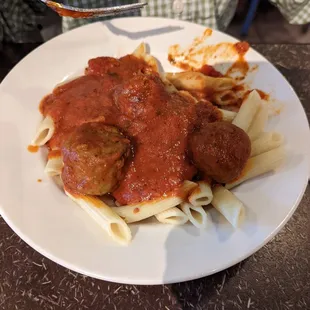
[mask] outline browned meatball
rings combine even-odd
[[[91,75],[104,76],[108,74],[111,77],[117,78],[121,81],[125,81],[129,79],[135,75],[140,73],[153,74],[157,74],[153,70],[153,68],[146,63],[143,59],[138,58],[133,55],[127,55],[118,59],[111,57],[99,57],[88,60],[88,66],[85,71],[86,74]]]
[[[250,155],[251,149],[251,144],[248,135],[240,128],[230,123],[221,121],[222,122],[206,123],[198,130],[193,132],[189,139],[189,151],[196,166],[206,175],[220,183],[226,183],[231,181],[240,175]]]
[[[159,108],[162,102],[166,102],[169,98],[169,96],[165,89],[165,87],[163,83],[157,75],[145,75],[139,74],[130,79],[126,81],[115,90],[114,95],[114,100],[120,111],[120,112],[128,117],[133,119],[137,118],[150,120],[156,117],[157,107]]]
[[[66,188],[82,194],[97,195],[102,195],[115,189],[122,176],[122,170],[125,161],[129,154],[130,141],[121,134],[117,128],[97,122],[86,123],[76,128],[64,143],[61,149],[63,157],[64,167],[62,171],[62,179]]]

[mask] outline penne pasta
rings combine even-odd
[[[251,157],[256,156],[269,151],[278,147],[282,145],[284,141],[284,137],[279,133],[275,132],[268,132],[261,134],[257,139],[252,142],[251,149]]]
[[[62,190],[64,189],[64,185],[60,175],[57,175],[53,177],[53,179],[57,186]]]
[[[113,210],[99,199],[95,197],[91,196],[71,194],[65,190],[65,193],[85,211],[89,215],[116,241],[121,244],[127,244],[132,240],[131,232],[128,226],[123,219],[118,216]]]
[[[188,98],[190,100],[194,103],[197,103],[198,101],[190,92],[182,90],[179,90],[178,93],[184,97]]]
[[[44,171],[48,176],[54,176],[61,175],[61,173],[63,166],[63,161],[61,156],[53,156],[55,157],[48,158],[47,164],[46,165]]]
[[[235,118],[237,114],[236,112],[226,110],[222,109],[219,109],[219,110],[222,114],[222,119],[225,121],[232,122]]]
[[[263,103],[255,116],[255,117],[247,132],[250,139],[252,141],[259,137],[259,136],[263,131],[265,127],[265,125],[268,119],[268,110],[266,105],[264,104]]]
[[[231,192],[227,189],[220,185],[216,185],[213,189],[213,199],[211,203],[217,210],[217,211],[221,213],[234,228],[238,228],[240,224],[244,214],[244,206],[242,202]]]
[[[261,99],[257,91],[253,90],[247,97],[242,104],[239,111],[234,119],[232,123],[242,129],[246,132],[248,132],[248,130],[253,121],[256,114],[261,105]]]
[[[46,116],[40,123],[38,127],[34,138],[32,141],[32,145],[37,146],[41,146],[45,144],[50,140],[54,133],[55,129],[54,121],[53,120],[50,116]]]
[[[205,181],[200,181],[197,183],[198,185],[199,186],[195,188],[188,197],[188,201],[194,206],[204,206],[209,204],[210,203],[211,203],[213,196],[211,187],[209,183]]]
[[[191,203],[183,202],[180,207],[182,211],[186,214],[190,222],[196,227],[200,229],[206,229],[209,223],[209,218],[207,213],[202,206],[193,206]]]
[[[241,175],[235,180],[225,185],[225,188],[230,189],[234,187],[247,180],[263,174],[273,170],[277,169],[283,161],[285,156],[284,150],[281,146],[277,148],[269,151],[256,156],[249,159]]]
[[[166,77],[177,89],[188,90],[202,91],[210,89],[214,92],[219,92],[232,89],[236,84],[234,80],[230,78],[222,77],[217,77],[217,78],[204,75],[203,73],[191,71],[184,71],[186,72],[170,73],[166,73]]]
[[[213,98],[214,102],[218,105],[232,105],[236,103],[238,99],[234,92],[231,90],[226,90],[224,91],[215,93],[213,96]]]
[[[160,77],[163,82],[165,85],[166,89],[169,93],[173,93],[178,91],[174,85],[164,76],[166,75],[162,73],[161,75],[160,73]]]
[[[156,218],[159,222],[167,224],[177,225],[181,225],[185,224],[188,220],[188,218],[186,214],[182,212],[179,208],[175,207],[169,209],[155,215]]]
[[[146,53],[146,46],[144,42],[143,42],[139,44],[135,49],[132,54],[136,57],[139,58],[143,58]]]
[[[143,41],[134,51],[132,54],[136,57],[140,59],[142,59],[151,67],[153,71],[158,72],[159,72],[157,61],[154,57],[147,53],[146,49],[146,45]]]
[[[177,196],[170,196],[150,201],[143,202],[131,205],[124,206],[112,208],[114,212],[123,218],[127,223],[131,223],[135,222],[140,221],[172,208],[177,206],[184,201],[192,190],[197,187],[196,183],[189,181],[185,181],[183,185],[180,190],[180,194]]]

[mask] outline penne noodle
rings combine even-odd
[[[53,177],[53,179],[56,184],[60,189],[64,189],[64,185],[60,175],[57,175]]]
[[[182,211],[186,214],[190,222],[196,227],[200,229],[206,229],[209,223],[209,218],[207,213],[202,206],[193,206],[191,203],[183,202],[180,207]]]
[[[249,137],[251,141],[253,141],[264,131],[265,125],[268,119],[268,110],[266,105],[264,104],[263,103],[255,116],[255,117],[247,132]]]
[[[166,73],[166,77],[177,89],[202,91],[210,89],[214,92],[218,92],[232,89],[236,83],[233,79],[224,77],[217,77],[217,78],[204,75],[203,73],[191,71],[184,71],[186,72],[170,73]]]
[[[127,223],[131,223],[143,220],[150,217],[167,210],[177,206],[184,201],[192,190],[197,187],[196,183],[189,181],[185,181],[183,185],[180,190],[180,194],[177,196],[170,196],[150,201],[143,202],[131,205],[124,206],[111,208],[115,212],[124,219]]]
[[[89,215],[116,241],[121,244],[127,244],[132,240],[131,232],[128,226],[123,219],[118,216],[113,210],[99,199],[93,196],[71,194],[65,190],[65,193],[85,211]]]
[[[231,192],[227,189],[220,185],[216,185],[213,189],[213,199],[211,203],[217,210],[217,211],[221,213],[234,228],[238,228],[239,224],[240,224],[244,214],[244,206],[242,202]]]
[[[239,111],[236,116],[232,123],[242,129],[246,132],[248,132],[248,130],[253,121],[256,114],[261,105],[261,99],[259,95],[256,90],[253,90],[247,97],[242,104]]]
[[[234,187],[247,180],[263,174],[276,169],[280,166],[283,161],[285,157],[285,153],[282,147],[277,148],[269,151],[256,156],[249,159],[241,175],[236,179],[231,182],[226,184],[224,188],[230,189]]]
[[[143,58],[146,53],[146,46],[144,42],[143,42],[139,44],[135,49],[132,54],[136,57],[139,58]]]
[[[40,123],[38,127],[34,138],[32,141],[32,145],[37,146],[41,146],[45,144],[50,140],[54,133],[55,129],[54,121],[53,120],[50,116],[46,116]]]
[[[62,156],[53,156],[55,157],[48,158],[47,164],[46,165],[44,171],[48,176],[54,176],[61,175],[63,164]]]
[[[161,79],[165,85],[165,87],[167,91],[167,92],[172,93],[176,92],[178,91],[174,85],[165,77],[165,74],[161,73],[160,76]]]
[[[209,204],[210,203],[211,203],[213,196],[211,187],[209,183],[205,181],[200,181],[196,184],[198,184],[198,187],[195,188],[188,197],[188,201],[194,206],[204,206]]]
[[[275,132],[268,132],[261,134],[257,139],[252,142],[251,147],[251,157],[256,156],[269,151],[278,147],[282,145],[284,141],[284,137],[279,133]]]
[[[192,103],[197,103],[198,101],[190,92],[182,90],[179,90],[178,93],[184,97],[188,98],[190,100],[194,102]]]
[[[172,196],[146,202],[142,202],[137,204],[117,207],[112,208],[114,212],[115,212],[124,219],[127,223],[131,223],[143,220],[152,216],[159,213],[174,207],[180,204],[184,200],[177,196]]]
[[[167,224],[177,225],[181,225],[185,224],[188,220],[188,219],[187,215],[182,212],[179,208],[175,207],[169,209],[155,215],[156,218],[159,222]]]
[[[146,52],[146,45],[143,41],[134,51],[132,54],[136,57],[140,59],[143,59],[155,72],[159,72],[159,70],[157,62],[155,58]]]
[[[237,114],[236,112],[226,110],[222,109],[219,109],[219,110],[222,114],[222,118],[224,121],[231,122],[234,120]]]
[[[232,105],[236,103],[238,99],[234,92],[231,90],[226,90],[224,91],[215,93],[213,96],[213,98],[214,102],[218,105]]]

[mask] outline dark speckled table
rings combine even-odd
[[[43,257],[23,242],[7,225],[0,217],[0,309],[92,309],[148,309],[152,310],[187,309],[264,309],[279,310],[310,309],[310,187],[308,186],[300,205],[291,219],[281,232],[270,242],[250,258],[224,271],[208,277],[189,282],[159,286],[138,286],[114,284],[86,277],[64,268]],[[266,44],[252,46],[275,64],[295,89],[305,108],[309,120],[310,112],[310,45],[275,45]],[[9,70],[25,55],[37,45],[6,45],[0,46],[0,80],[2,80]]]

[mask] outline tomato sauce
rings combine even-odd
[[[270,95],[261,90],[257,89],[250,89],[252,90],[247,90],[244,95],[242,99],[243,102],[253,90],[256,90],[258,93],[261,99],[264,100],[268,101],[270,99]],[[240,105],[241,107],[241,104]]]
[[[261,90],[257,89],[255,89],[258,93],[259,94],[261,99],[264,100],[268,101],[270,99],[270,95],[266,93]]]
[[[248,43],[244,41],[240,42],[238,42],[234,44],[234,46],[236,50],[240,56],[244,56],[249,49],[249,43]]]
[[[56,157],[56,158],[61,156],[61,151],[59,150],[53,150],[49,151],[48,155],[48,159],[51,159]]]
[[[39,147],[37,146],[31,145],[30,144],[27,148],[28,151],[32,153],[36,153],[38,151]]]
[[[210,45],[204,45],[200,46],[212,32],[208,28],[200,38],[196,38],[190,46],[186,49],[182,50],[179,45],[173,45],[169,47],[168,59],[171,64],[185,71],[199,71],[209,76],[216,77],[222,77],[223,75],[208,64],[214,64],[212,65],[228,62],[234,61],[224,76],[239,75],[234,79],[243,80],[249,71],[250,69],[248,64],[245,59],[245,55],[248,51],[250,47],[247,42],[240,42],[234,43],[226,42]],[[201,64],[206,64],[199,68]]]
[[[244,57],[250,47],[248,43],[244,41],[240,42],[236,42],[233,46],[236,51],[238,55],[238,59],[235,61],[226,73],[227,76],[230,76],[237,72],[238,76],[234,79],[239,80],[243,80],[246,76],[250,69],[249,65],[245,59]]]
[[[213,77],[222,77],[223,75],[212,67],[212,66],[206,64],[202,66],[199,71],[205,75]]]
[[[130,158],[125,162],[125,174],[117,189],[112,194],[120,204],[130,204],[157,198],[177,191],[184,180],[191,179],[196,172],[196,168],[188,161],[186,151],[188,135],[192,129],[196,114],[195,106],[190,99],[177,93],[168,93],[157,73],[147,74],[152,71],[145,62],[131,55],[118,59],[107,57],[101,57],[90,60],[85,75],[58,87],[41,101],[40,109],[43,115],[49,115],[53,118],[55,125],[55,132],[49,143],[50,149],[60,149],[64,141],[73,129],[87,122],[101,122],[118,127],[131,141],[132,150]]]
[[[233,76],[236,72],[238,76],[234,76],[235,80],[243,80],[246,76],[249,70],[249,65],[241,56],[238,61],[234,62],[231,67],[230,67],[226,73],[227,76]]]
[[[90,12],[76,11],[68,10],[62,7],[62,6],[63,5],[53,1],[48,1],[47,0],[46,5],[52,9],[61,16],[63,17],[82,18],[88,18],[93,16],[94,14],[94,12]]]

